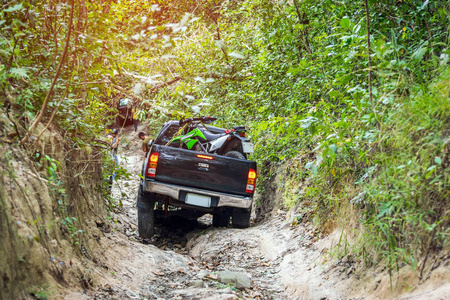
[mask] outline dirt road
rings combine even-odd
[[[115,182],[112,190],[113,198],[122,203],[123,207],[110,215],[111,221],[102,225],[103,236],[100,241],[104,247],[96,256],[100,258],[94,271],[99,281],[95,292],[72,292],[65,299],[331,299],[390,299],[389,280],[372,270],[369,277],[354,273],[356,267],[350,258],[339,260],[331,259],[329,253],[331,246],[338,241],[340,232],[324,237],[309,223],[294,226],[286,220],[287,212],[279,211],[270,219],[246,229],[216,228],[211,227],[211,217],[207,215],[195,222],[179,218],[168,218],[157,222],[155,237],[150,241],[143,241],[137,234],[137,210],[134,206],[143,156],[140,150],[140,143],[131,132],[123,142],[121,164],[133,175],[128,179],[122,179]],[[446,299],[446,295],[450,295],[450,290],[432,286],[424,291],[418,290],[402,299]]]

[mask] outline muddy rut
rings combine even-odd
[[[354,273],[355,265],[351,260],[332,260],[329,256],[330,249],[339,239],[339,231],[324,238],[310,223],[294,226],[287,219],[287,212],[279,211],[269,219],[245,229],[212,228],[212,217],[207,215],[196,221],[189,221],[176,216],[156,220],[155,236],[150,240],[142,240],[137,233],[137,213],[135,201],[143,155],[140,151],[140,144],[133,131],[125,137],[121,151],[121,164],[133,175],[128,179],[121,179],[115,182],[112,189],[113,197],[122,203],[122,207],[111,213],[108,222],[97,224],[103,233],[100,242],[103,246],[95,256],[99,257],[96,267],[91,271],[98,276],[98,284],[94,291],[74,291],[67,294],[66,299],[356,299],[380,299],[380,281],[373,279],[356,288],[360,276]],[[378,296],[371,297],[368,292],[378,290]],[[403,299],[422,299],[420,295]]]

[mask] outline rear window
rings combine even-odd
[[[171,125],[159,139],[158,144],[162,144],[165,145],[172,139],[179,129],[179,126],[177,125]]]

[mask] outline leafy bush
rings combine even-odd
[[[140,119],[150,118],[152,127],[157,128],[166,119],[197,114],[219,116],[217,124],[226,127],[241,123],[249,126],[255,143],[254,159],[259,165],[259,188],[263,193],[273,179],[275,167],[283,166],[286,170],[279,188],[286,197],[286,207],[298,206],[323,229],[351,221],[360,240],[354,252],[367,262],[385,259],[390,269],[402,260],[414,265],[417,258],[429,249],[437,250],[446,245],[448,221],[448,143],[449,53],[448,26],[450,22],[449,5],[446,1],[368,1],[369,26],[366,25],[366,10],[363,3],[335,0],[278,2],[255,0],[161,2],[160,6],[144,1],[125,1],[106,3],[42,2],[13,1],[4,6],[0,18],[3,32],[0,38],[0,83],[4,109],[9,111],[19,134],[24,134],[39,114],[44,114],[43,122],[61,128],[73,147],[87,148],[114,120],[115,102],[122,97],[133,98],[140,106]],[[343,215],[349,211],[355,212],[350,220]]]

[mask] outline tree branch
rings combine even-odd
[[[216,73],[211,74],[205,73],[203,74],[199,74],[200,77],[204,77],[209,78],[228,80],[239,81],[245,80],[245,79],[254,75],[255,74],[250,73],[246,74],[243,76],[239,76],[239,77],[232,75]]]
[[[72,25],[74,9],[74,0],[71,0],[71,9],[70,18],[68,24],[68,30],[65,47],[62,55],[61,60],[49,90],[47,94],[43,104],[41,110],[36,118],[29,127],[28,131],[24,137],[21,142],[24,143],[28,140],[29,136],[36,127],[37,125],[42,119],[45,114],[46,110],[48,104],[55,85],[67,54],[70,40]]]
[[[130,98],[139,103],[143,103],[143,99],[134,95],[131,93],[130,93],[121,87],[117,85],[112,84],[113,89],[114,88],[122,94]],[[151,105],[156,108],[157,108],[161,111],[166,114],[170,114],[168,110],[166,108],[153,104]]]
[[[155,93],[160,89],[164,87],[168,86],[182,79],[182,77],[180,76],[176,76],[175,78],[167,82],[157,85],[150,90],[151,95],[152,94]]]

